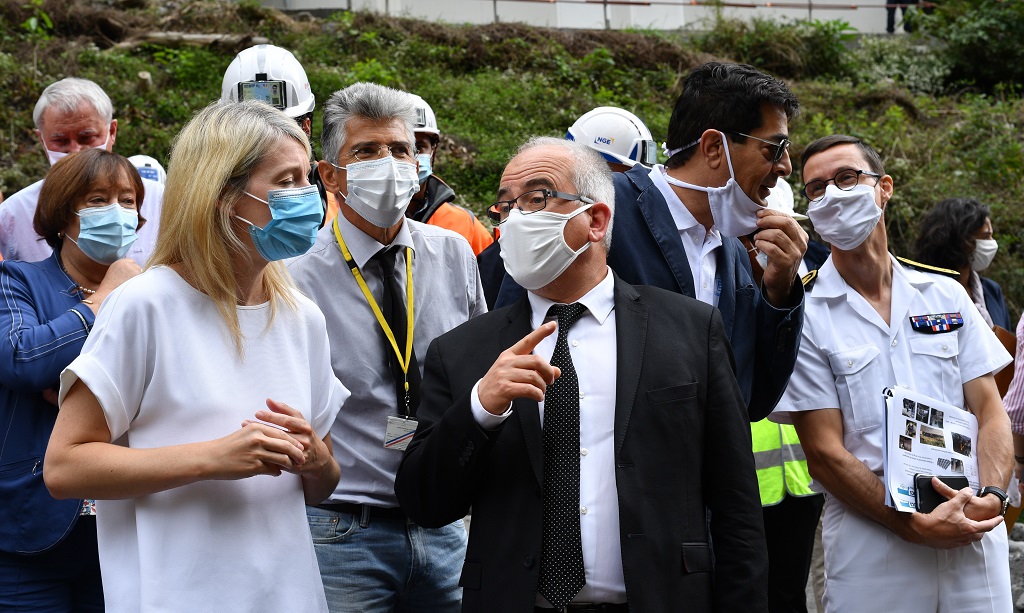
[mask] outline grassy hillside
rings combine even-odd
[[[462,203],[480,212],[493,197],[502,166],[513,149],[531,134],[561,135],[578,116],[597,105],[610,104],[630,109],[647,122],[657,139],[662,139],[681,80],[692,66],[713,58],[747,61],[788,80],[806,107],[791,126],[796,156],[802,144],[831,132],[860,135],[880,150],[897,187],[887,215],[894,252],[909,255],[918,216],[935,202],[949,196],[971,196],[991,205],[1000,249],[990,274],[1004,286],[1014,312],[1024,307],[1024,136],[1024,100],[1012,66],[1007,66],[1010,83],[970,82],[963,77],[966,54],[951,35],[942,47],[925,38],[857,38],[839,22],[792,23],[719,21],[702,32],[566,32],[509,24],[481,26],[446,25],[357,13],[339,13],[324,19],[286,17],[251,0],[149,3],[139,0],[98,1],[3,0],[0,4],[0,77],[7,100],[0,108],[0,188],[6,195],[42,177],[47,165],[32,132],[31,111],[40,90],[54,80],[71,75],[94,79],[113,97],[120,126],[116,150],[126,155],[145,153],[166,161],[175,132],[198,109],[219,97],[222,74],[236,52],[258,36],[292,50],[304,65],[319,103],[332,92],[357,80],[369,80],[418,93],[434,106],[444,138],[435,169],[455,188]],[[232,43],[194,47],[132,43],[149,30],[242,35]],[[141,87],[138,73],[150,72],[153,88]],[[789,180],[800,189],[798,170]],[[313,122],[318,136],[319,114]]]

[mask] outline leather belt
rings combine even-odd
[[[314,506],[320,509],[340,513],[345,513],[355,515],[361,517],[365,508],[368,512],[369,517],[381,519],[392,519],[405,521],[408,518],[400,507],[381,507],[352,503],[325,503]]]
[[[569,613],[629,613],[629,608],[627,603],[569,603],[562,611]],[[535,613],[552,613],[557,610],[550,608],[538,607],[535,607]]]

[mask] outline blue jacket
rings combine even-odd
[[[1011,320],[1007,304],[1002,291],[998,283],[991,279],[983,277],[980,277],[985,304],[994,325],[1002,327],[1012,333],[1016,328],[1015,324]]]
[[[751,423],[759,421],[771,413],[786,388],[795,364],[803,320],[803,295],[797,307],[776,309],[765,300],[754,283],[746,251],[738,239],[723,237],[723,246],[718,252],[717,273],[722,285],[718,303],[736,362],[736,373]],[[649,177],[650,168],[637,165],[625,173],[613,173],[615,185],[615,209],[609,265],[625,282],[636,285],[652,285],[695,298],[694,283],[685,250],[665,199]]]
[[[94,314],[82,301],[75,284],[59,265],[59,250],[40,262],[0,261],[0,426],[0,550],[25,554],[45,551],[60,542],[77,521],[82,500],[56,500],[49,495],[42,478],[42,463],[58,409],[44,399],[41,393],[46,389],[58,390],[60,373],[79,355],[94,321]]]

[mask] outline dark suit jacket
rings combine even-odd
[[[718,252],[718,275],[722,284],[718,305],[737,365],[737,376],[751,422],[759,421],[772,411],[786,388],[796,360],[803,319],[803,298],[795,308],[776,309],[765,300],[753,280],[746,251],[738,239],[723,237],[723,247]],[[614,226],[608,264],[626,283],[651,285],[692,297],[696,296],[692,274],[683,245],[665,199],[649,177],[650,169],[637,165],[626,173],[613,173],[615,188]]]
[[[615,421],[615,480],[626,594],[632,610],[644,613],[766,611],[768,564],[746,412],[732,370],[732,359],[718,312],[710,306],[657,288],[634,287],[615,279],[617,358]],[[470,410],[471,389],[501,353],[531,331],[529,302],[525,296],[514,305],[475,318],[433,341],[427,354],[417,432],[399,468],[395,488],[401,506],[416,523],[429,527],[446,525],[472,511],[472,527],[462,577],[463,611],[531,613],[535,602],[541,553],[543,461],[541,425],[536,401],[516,400],[511,415],[496,432],[479,428]]]

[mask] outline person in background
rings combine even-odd
[[[939,202],[920,219],[915,247],[915,258],[922,263],[955,271],[959,274],[959,282],[965,289],[989,326],[998,326],[1006,330],[1014,329],[1002,290],[998,283],[979,274],[989,267],[998,250],[998,243],[993,237],[993,228],[989,207],[971,198],[949,198]]]
[[[810,143],[801,154],[809,217],[819,235],[831,245],[832,253],[807,289],[806,314],[794,375],[770,420],[795,425],[815,484],[829,493],[824,509],[825,609],[828,613],[910,611],[1001,613],[1012,610],[1006,530],[997,528],[1005,514],[1012,455],[1010,426],[992,374],[1011,360],[956,281],[889,254],[884,212],[895,188],[877,152],[855,136],[831,135]],[[959,407],[968,406],[976,417],[980,490],[953,490],[934,477],[931,484],[946,500],[930,513],[901,511],[887,505],[883,479],[885,444],[883,388],[900,386]]]
[[[649,129],[636,115],[623,109],[605,106],[595,108],[581,116],[566,132],[565,139],[580,142],[601,154],[613,172],[626,172],[638,163],[649,168],[657,162],[657,149]]]
[[[56,402],[60,372],[78,356],[94,325],[97,311],[113,290],[140,271],[137,262],[122,257],[146,219],[139,216],[145,188],[137,172],[124,157],[102,150],[88,149],[59,160],[48,172],[40,191],[33,225],[54,251],[41,262],[6,261],[0,264],[0,326],[5,342],[0,343],[0,441],[0,515],[0,611],[104,611],[96,538],[95,504],[81,499],[56,500],[46,489],[40,467],[58,412]]]
[[[326,612],[325,595],[305,520],[304,502],[315,504],[328,496],[340,478],[327,431],[349,393],[332,373],[325,321],[319,309],[296,289],[280,260],[301,254],[312,245],[323,212],[318,192],[309,182],[309,142],[294,120],[260,101],[214,104],[198,112],[180,132],[171,153],[164,212],[166,224],[148,268],[109,296],[81,353],[61,374],[60,409],[43,464],[43,479],[55,498],[98,498],[99,548],[107,612],[180,611]]]
[[[886,5],[887,16],[886,29],[887,33],[892,34],[896,33],[896,10],[900,8],[901,14],[901,22],[903,31],[909,33],[913,31],[913,27],[906,21],[907,8],[918,5],[918,0],[887,0]]]
[[[361,81],[334,93],[324,105],[320,174],[328,190],[340,200],[339,216],[321,230],[311,251],[287,263],[300,289],[325,311],[334,372],[352,392],[352,397],[331,427],[335,455],[345,476],[325,501],[308,505],[306,512],[331,612],[362,613],[412,612],[451,613],[459,610],[462,596],[457,565],[465,556],[466,530],[461,517],[443,526],[423,527],[410,520],[394,495],[394,478],[404,450],[415,431],[423,363],[430,340],[486,310],[475,259],[467,241],[456,232],[410,219],[404,215],[419,187],[414,146],[415,100],[405,92]]]
[[[418,169],[419,191],[414,195],[406,212],[407,217],[419,222],[449,229],[465,237],[473,251],[474,255],[478,255],[493,243],[493,238],[488,230],[471,211],[453,204],[456,192],[434,173],[436,157],[440,136],[436,117],[431,107],[419,95],[411,94],[416,110],[415,141]]]
[[[503,229],[500,238],[507,272],[528,292],[515,304],[467,322],[430,344],[423,383],[422,421],[400,467],[395,488],[404,509],[425,525],[443,525],[473,510],[470,543],[462,569],[464,613],[604,612],[608,613],[767,612],[766,586],[768,571],[745,406],[737,384],[720,313],[707,304],[657,288],[632,286],[621,281],[605,263],[615,207],[611,172],[596,152],[577,142],[541,137],[525,143],[505,168],[492,212]]]
[[[145,155],[135,155],[127,158],[135,167],[141,176],[145,179],[159,183],[163,186],[166,182],[166,173],[164,168],[157,159]]]
[[[118,131],[118,122],[113,117],[113,105],[106,93],[94,82],[84,79],[68,77],[46,87],[35,105],[33,116],[37,136],[50,165],[71,153],[91,148],[113,151]],[[52,251],[48,243],[37,234],[33,226],[34,215],[43,181],[41,180],[10,196],[0,207],[0,255],[6,260],[40,261],[48,257]],[[133,244],[126,255],[142,266],[154,249],[159,229],[161,206],[164,186],[144,178],[145,206],[151,221],[139,229],[138,239]]]
[[[1012,503],[1006,517],[1007,528],[1012,531],[1012,526],[1021,514],[1022,500],[1024,493],[1024,314],[1016,325],[1016,342],[1014,366],[1015,370],[1007,392],[1003,400],[1004,405],[1010,420],[1014,451],[1014,475],[1017,481],[1016,496],[1011,495]],[[1017,514],[1011,517],[1011,511]]]
[[[315,151],[312,145],[312,123],[316,101],[303,67],[291,52],[283,48],[267,44],[261,44],[246,49],[238,53],[226,69],[222,82],[221,101],[228,102],[255,100],[265,102],[294,119],[310,141],[311,158],[308,180],[319,192],[324,215],[321,225],[325,224],[337,214],[337,203],[330,199],[320,180]]]

